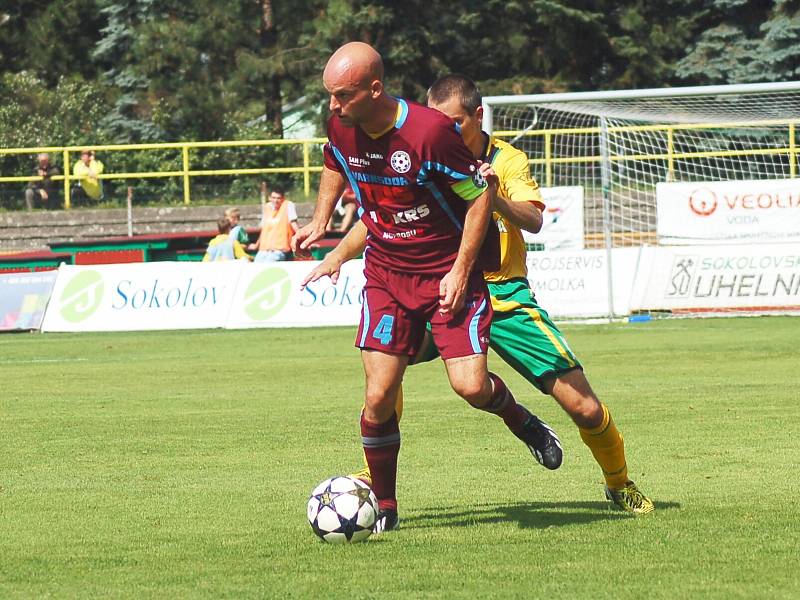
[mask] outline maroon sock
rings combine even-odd
[[[378,499],[380,509],[397,510],[396,489],[397,462],[400,448],[400,433],[396,414],[393,413],[390,419],[384,423],[380,424],[370,422],[365,419],[362,412],[361,421],[361,427],[362,441],[367,462],[369,466],[372,478],[372,489]]]
[[[489,403],[480,409],[496,414],[501,417],[508,428],[513,432],[519,431],[529,416],[528,411],[518,404],[502,379],[494,373],[489,373],[489,377],[493,383],[493,391]]]

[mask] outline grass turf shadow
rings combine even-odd
[[[409,515],[401,517],[403,526],[410,528],[445,527],[466,527],[478,524],[488,524],[514,521],[522,528],[532,528],[543,529],[549,527],[586,524],[601,521],[634,518],[633,515],[611,508],[609,502],[595,501],[573,501],[571,502],[522,502],[510,504],[486,504],[476,505],[473,509],[463,511],[453,510],[447,511],[440,508],[424,508]],[[655,501],[656,513],[641,518],[656,518],[660,511],[680,508],[680,504],[675,502]]]

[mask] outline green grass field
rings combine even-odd
[[[599,396],[608,404],[626,440],[631,477],[656,501],[656,513],[639,519],[610,510],[602,495],[602,477],[573,425],[550,398],[541,395],[497,359],[490,360],[522,401],[560,432],[566,461],[556,473],[541,468],[496,417],[472,410],[450,391],[440,362],[415,367],[407,373],[399,488],[402,529],[354,546],[330,546],[318,541],[305,520],[307,493],[323,478],[361,466],[358,420],[364,378],[351,329],[164,332],[115,334],[21,334],[0,336],[0,598],[56,597],[405,598],[800,598],[798,478],[800,419],[799,319],[774,317],[659,321],[649,323],[564,327]]]

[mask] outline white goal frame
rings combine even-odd
[[[698,97],[719,98],[727,96],[795,92],[800,93],[800,81],[784,82],[682,87],[676,88],[653,88],[649,89],[516,95],[487,96],[483,98],[483,129],[491,135],[496,131],[495,118],[498,108],[515,106],[536,111],[539,107],[552,110],[555,105],[562,105],[568,112],[571,105],[578,114],[581,110],[577,105],[589,103],[665,99],[677,99]],[[614,278],[612,260],[612,248],[616,245],[612,225],[612,160],[609,150],[608,119],[600,112],[585,112],[586,115],[596,118],[599,144],[599,179],[602,184],[596,187],[602,192],[595,195],[596,199],[602,203],[602,239],[597,227],[598,248],[601,240],[606,253],[608,280],[608,291],[609,320],[622,316],[615,311],[612,291]],[[678,120],[658,119],[643,122],[670,126],[688,123],[709,123],[707,111],[694,122],[683,113]],[[791,173],[800,177],[800,167],[796,167],[800,153],[800,143],[795,154],[794,139],[794,123],[789,125]],[[548,130],[537,123],[539,117],[534,117],[529,125],[519,127],[517,136],[507,140],[513,144],[538,124],[540,131]],[[717,127],[723,127],[730,123],[730,117],[728,113],[716,121],[710,121]],[[770,124],[769,118],[745,120],[755,124]],[[796,119],[800,126],[800,115],[793,111],[791,116],[787,115],[786,119]],[[528,158],[531,163],[543,157],[534,157],[528,150]],[[639,245],[652,245],[650,240],[644,241]],[[619,118],[617,113],[610,118]],[[642,120],[636,117],[631,122]],[[540,180],[540,185],[547,185]]]

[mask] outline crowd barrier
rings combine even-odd
[[[61,265],[41,331],[106,331],[205,328],[304,327],[331,325],[351,325],[357,323],[360,315],[360,292],[364,283],[363,266],[358,260],[345,265],[336,286],[327,277],[300,290],[300,282],[315,262],[292,262],[258,265],[240,261],[210,263],[163,262],[116,265],[81,266]]]
[[[318,263],[309,261],[262,264],[242,262],[212,263],[163,262],[84,266],[62,265],[57,272],[0,275],[0,330],[37,329],[47,332],[116,331],[165,329],[351,326],[359,324],[364,281],[362,260],[346,263],[336,284],[326,277],[301,289],[302,278]],[[531,284],[539,302],[555,319],[600,318],[613,314],[620,317],[648,311],[683,312],[800,311],[800,243],[747,246],[700,246],[621,248],[610,251],[592,250],[530,252],[527,257]],[[608,277],[609,259],[615,277]]]

